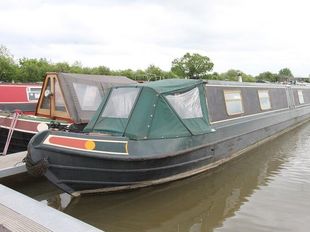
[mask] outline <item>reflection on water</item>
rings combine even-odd
[[[99,195],[84,196],[72,199],[68,194],[58,192],[52,187],[37,187],[36,191],[21,189],[19,190],[37,199],[42,200],[49,205],[106,231],[189,231],[193,232],[200,231],[276,231],[291,230],[291,228],[299,228],[295,231],[308,231],[296,223],[290,224],[290,220],[283,224],[276,221],[286,220],[290,214],[303,219],[305,215],[309,215],[310,209],[308,194],[310,190],[310,160],[309,156],[310,144],[310,124],[307,124],[251,151],[241,157],[222,166],[211,173],[207,173],[183,180],[159,186],[127,192]],[[297,215],[293,212],[303,213],[303,215]]]

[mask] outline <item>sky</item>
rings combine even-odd
[[[23,57],[32,58],[45,58],[53,63],[60,62],[67,62],[71,64],[78,60],[82,65],[91,67],[103,65],[115,70],[122,69],[144,69],[152,64],[166,71],[170,70],[172,61],[183,56],[186,52],[197,53],[209,57],[214,64],[214,71],[221,73],[231,69],[237,69],[252,75],[256,75],[262,72],[269,71],[277,73],[282,68],[288,67],[295,76],[310,76],[310,32],[309,28],[310,16],[310,1],[306,0],[150,0],[86,0],[0,0],[0,45],[4,45],[14,56],[16,60]]]

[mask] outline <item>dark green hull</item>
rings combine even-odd
[[[44,174],[50,181],[63,190],[69,193],[84,193],[121,190],[148,186],[184,178],[213,168],[229,160],[245,151],[290,129],[303,123],[309,119],[310,107],[304,107],[303,109],[287,110],[276,114],[272,113],[263,117],[244,120],[238,124],[219,125],[216,132],[203,135],[186,138],[159,140],[131,141],[121,138],[49,131],[41,133],[33,138],[29,145],[28,166],[34,165],[42,160],[46,160]],[[116,155],[100,152],[90,152],[54,146],[45,143],[47,136],[64,136],[74,138],[85,138],[92,141],[99,140],[110,141],[104,145],[106,152],[116,150],[122,153],[119,142],[128,144],[128,154]]]

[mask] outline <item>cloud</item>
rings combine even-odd
[[[63,61],[73,62],[77,60],[88,66],[106,65],[114,69],[133,68],[145,68],[151,63],[167,70],[171,68],[171,61],[187,52],[196,52],[209,56],[215,64],[214,71],[223,72],[230,68],[236,68],[252,74],[256,74],[269,70],[275,72],[284,67],[289,67],[295,75],[308,76],[309,44],[310,35],[306,27],[310,17],[308,13],[309,3],[305,0],[288,1],[272,0],[249,1],[243,0],[219,0],[167,1],[155,0],[145,1],[141,0],[131,1],[126,0],[110,1],[89,0],[89,1],[34,0],[22,1],[13,0],[0,2],[0,44],[7,46],[16,58],[25,57],[44,57],[54,62]]]

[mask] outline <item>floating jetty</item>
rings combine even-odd
[[[22,162],[27,153],[27,151],[22,151],[24,152],[20,152],[12,154],[5,156],[0,156],[0,179],[7,177],[10,177],[18,174],[22,174],[25,173],[26,175],[26,170],[25,163]]]
[[[55,231],[63,232],[61,231],[87,232],[97,232],[102,231],[92,226],[52,208],[26,196],[7,187],[0,185],[0,231],[9,232],[9,231],[32,232],[41,231],[39,232],[50,231]]]

